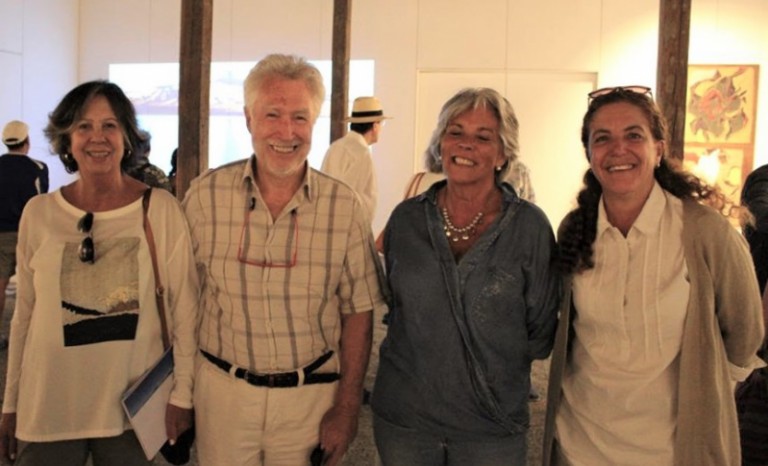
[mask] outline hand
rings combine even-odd
[[[194,413],[192,409],[187,409],[178,407],[169,403],[167,406],[165,419],[167,436],[171,444],[175,444],[178,437],[187,430],[192,427]]]
[[[325,454],[325,465],[332,466],[339,464],[356,434],[358,427],[358,417],[359,411],[342,410],[339,406],[335,405],[324,416],[320,425],[320,442]]]
[[[16,413],[3,413],[0,422],[0,457],[9,459],[12,463],[16,459],[17,447],[17,443],[15,435],[16,425]]]

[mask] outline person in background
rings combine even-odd
[[[135,165],[128,169],[128,175],[138,180],[151,187],[160,188],[173,193],[174,191],[172,184],[162,169],[152,164],[149,159],[151,148],[151,133],[140,129],[140,141],[136,151],[135,160]]]
[[[123,392],[163,355],[162,329],[156,305],[152,261],[143,225],[143,199],[149,187],[127,175],[125,170],[134,163],[135,149],[141,142],[134,108],[119,86],[106,81],[89,81],[70,90],[49,116],[45,134],[68,172],[80,175],[76,180],[54,192],[33,197],[24,210],[19,228],[17,301],[11,327],[8,366],[0,425],[0,454],[20,465],[72,465],[129,466],[150,464],[119,403]],[[195,331],[198,289],[190,236],[183,213],[175,197],[162,190],[152,190],[147,219],[153,228],[160,276],[165,290],[168,326],[174,357],[173,387],[165,413],[167,437],[173,441],[191,425],[194,356],[197,348]]]
[[[755,221],[746,223],[743,227],[743,233],[749,245],[756,273],[759,289],[764,291],[768,278],[768,164],[755,168],[747,177],[741,190],[741,201],[749,210]]]
[[[517,194],[521,199],[526,200],[532,203],[536,203],[536,198],[535,193],[530,176],[530,170],[521,160],[517,160],[511,164],[504,181],[508,182],[515,190]]]
[[[591,93],[580,136],[590,167],[584,176],[584,187],[577,196],[578,206],[565,217],[559,229],[559,267],[567,276],[557,338],[551,361],[544,443],[544,465],[655,465],[740,466],[739,439],[733,385],[763,363],[755,354],[763,339],[761,299],[746,243],[725,217],[730,207],[723,194],[680,169],[680,164],[668,152],[667,124],[646,86],[604,88]]]
[[[333,142],[326,151],[321,170],[327,174],[346,183],[358,194],[368,213],[369,222],[373,222],[378,196],[377,181],[370,146],[378,142],[386,119],[391,118],[384,115],[383,109],[379,99],[375,97],[359,97],[354,100],[351,115],[344,120],[350,123],[350,130],[342,137]],[[368,404],[370,396],[370,387],[364,387],[363,398],[363,404]]]
[[[350,123],[350,131],[344,136],[336,140],[328,147],[320,170],[348,184],[360,197],[368,213],[369,221],[373,220],[377,203],[378,193],[376,176],[371,156],[370,146],[378,142],[386,119],[391,118],[384,115],[383,109],[379,99],[375,97],[359,97],[354,100],[351,116],[344,120]]]
[[[16,262],[16,248],[18,237],[19,222],[26,203],[35,195],[47,192],[49,187],[49,175],[47,165],[28,156],[31,145],[28,125],[21,121],[12,120],[3,127],[2,141],[9,151],[0,157],[0,326],[2,326],[6,294],[11,277],[15,274]],[[0,350],[8,348],[8,338],[0,332]]]
[[[375,250],[367,213],[355,192],[343,183],[309,167],[307,161],[312,141],[312,130],[320,111],[325,92],[319,71],[305,59],[290,55],[272,54],[261,60],[250,72],[244,83],[245,118],[253,146],[253,156],[204,173],[191,184],[183,203],[192,232],[197,263],[203,282],[200,334],[201,361],[198,366],[195,405],[198,454],[202,465],[306,465],[314,449],[322,450],[327,466],[338,465],[355,435],[362,397],[362,384],[371,348],[373,308],[384,305],[380,284],[382,272]]]
[[[751,376],[737,388],[736,395],[742,457],[742,466],[760,466],[768,463],[768,445],[765,434],[768,430],[768,411],[766,411],[765,391],[768,384],[768,366],[755,370]],[[741,193],[741,203],[748,208],[751,215],[751,221],[744,222],[742,231],[749,245],[759,289],[763,291],[763,308],[765,325],[768,326],[768,297],[766,286],[768,279],[768,165],[762,165],[751,172],[745,180]],[[768,358],[768,338],[766,338],[758,354],[763,359]],[[758,393],[757,397],[752,395],[753,391]]]
[[[502,182],[511,163],[518,158],[518,123],[510,102],[493,89],[477,88],[461,90],[443,105],[427,151],[447,178],[432,185],[425,193],[404,201],[395,208],[384,231],[384,256],[392,298],[387,334],[380,350],[380,361],[372,397],[375,442],[384,466],[497,465],[521,466],[526,464],[526,435],[529,418],[528,398],[532,360],[548,357],[554,340],[561,283],[552,265],[555,254],[554,234],[544,213],[536,205],[520,199],[510,185]]]

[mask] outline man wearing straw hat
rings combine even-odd
[[[6,123],[2,133],[2,141],[8,149],[8,153],[0,156],[0,291],[0,320],[1,323],[5,305],[5,292],[11,277],[15,274],[16,258],[15,253],[20,219],[22,211],[29,199],[37,194],[47,192],[49,181],[47,164],[33,159],[27,156],[30,148],[29,128],[23,121],[14,120]],[[8,341],[4,335],[0,335],[0,349],[6,349]]]
[[[378,141],[384,121],[390,118],[384,115],[381,103],[377,97],[359,97],[354,100],[351,116],[344,120],[350,123],[350,131],[343,137],[338,139],[331,144],[326,153],[321,170],[326,173],[346,183],[357,193],[365,207],[369,217],[369,221],[373,221],[378,197],[377,184],[371,155],[370,146]]]

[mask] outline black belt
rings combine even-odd
[[[242,368],[237,368],[234,372],[235,377],[242,379],[251,385],[278,388],[295,387],[299,386],[300,379],[299,374],[299,370],[304,373],[303,385],[312,384],[330,383],[339,380],[340,376],[338,373],[314,373],[314,371],[320,367],[331,358],[333,351],[329,351],[305,367],[296,371],[283,373],[259,374],[254,374]],[[201,349],[202,355],[209,361],[227,373],[231,371],[233,365]]]

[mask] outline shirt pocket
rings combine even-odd
[[[505,332],[514,327],[525,327],[525,316],[526,312],[524,295],[525,289],[524,279],[520,271],[491,265],[480,277],[468,281],[465,291],[467,307],[467,316],[472,326],[479,326],[485,331],[492,335],[498,332]]]

